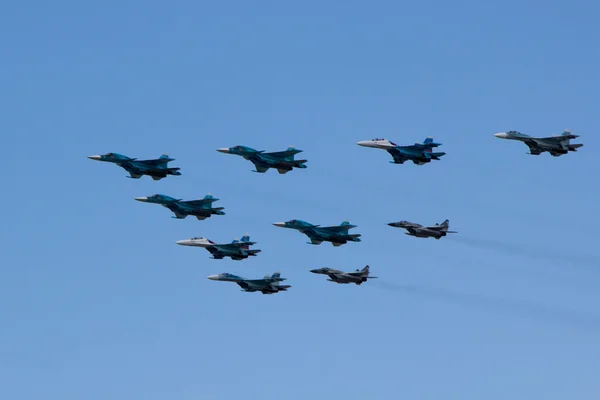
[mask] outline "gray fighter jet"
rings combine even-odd
[[[272,294],[277,293],[280,291],[288,291],[286,290],[292,286],[288,285],[281,285],[278,283],[287,279],[285,278],[281,278],[281,274],[278,272],[274,272],[271,276],[267,275],[262,279],[247,279],[228,273],[224,273],[216,275],[211,275],[206,278],[212,280],[234,282],[242,288],[242,291],[249,292],[255,292],[259,291],[265,294]]]
[[[388,225],[394,227],[403,228],[407,230],[406,234],[412,236],[424,238],[433,237],[436,239],[440,239],[441,237],[445,236],[449,233],[458,233],[455,231],[449,231],[449,220],[447,219],[440,224],[436,224],[433,226],[423,226],[419,224],[406,221],[388,223]]]
[[[330,279],[326,279],[329,281],[341,284],[345,284],[354,283],[358,286],[369,279],[373,279],[378,277],[369,276],[369,266],[367,265],[361,270],[356,269],[356,271],[352,272],[345,272],[329,268],[312,269],[310,272],[318,274],[328,275]]]
[[[538,138],[529,136],[516,131],[512,131],[496,133],[494,136],[498,138],[512,140],[517,140],[525,143],[530,148],[530,155],[538,155],[544,152],[549,152],[552,156],[557,157],[567,153],[570,151],[575,152],[584,144],[571,144],[570,140],[580,137],[577,135],[571,134],[569,130],[565,130],[560,136],[555,136]]]

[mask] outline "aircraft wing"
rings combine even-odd
[[[432,226],[428,226],[424,228],[430,230],[435,231],[440,231],[444,230],[444,226],[438,225],[434,225]]]
[[[270,281],[265,279],[257,279],[255,280],[248,280],[240,281],[236,282],[240,287],[246,291],[263,291],[276,293],[278,291],[272,286]]]
[[[543,151],[535,142],[531,140],[527,140],[523,142],[529,147],[531,155],[538,155],[542,153]]]
[[[423,147],[422,146],[418,144],[416,144],[412,145],[398,146],[398,149],[400,149],[404,151],[413,152],[417,152],[421,150],[422,150]]]
[[[244,283],[249,287],[256,290],[269,289],[271,288],[271,283],[275,282],[271,279],[263,278],[264,279],[259,279],[245,280]]]
[[[285,151],[262,153],[265,155],[276,158],[281,159],[290,159],[296,154],[301,152],[297,150],[287,150]]]
[[[255,242],[243,242],[238,242],[224,244],[214,245],[217,249],[231,250],[235,250],[255,244]]]
[[[334,226],[324,227],[318,227],[318,229],[324,232],[329,233],[339,233],[346,232],[350,229],[356,227],[356,225],[347,224],[345,225]]]
[[[144,164],[150,166],[157,166],[161,165],[166,164],[172,160],[168,158],[160,158],[158,159],[138,160],[136,160],[136,163]]]
[[[396,163],[402,163],[410,159],[407,157],[401,152],[396,148],[390,148],[392,149],[387,149],[388,153],[390,153]]]
[[[419,229],[420,231],[421,227],[406,227],[405,229],[409,232],[413,234],[416,234]]]
[[[366,274],[362,271],[355,271],[353,272],[346,272],[345,274],[356,277],[360,277]]]
[[[253,162],[254,166],[255,164],[256,172],[261,173],[265,173],[270,167],[267,165],[263,163],[255,162]]]
[[[313,231],[306,231],[305,233],[308,237],[310,240],[312,244],[318,245],[322,243],[324,238],[323,236],[312,232]]]
[[[580,136],[576,135],[568,134],[570,135],[554,136],[541,138],[541,140],[549,142],[553,142],[557,144],[567,140],[574,139],[578,138]]]
[[[250,289],[250,285],[245,281],[237,281],[239,282],[235,282],[243,289],[246,290]]]
[[[215,200],[213,199],[196,199],[198,200],[179,201],[189,206],[196,207],[204,206],[208,204],[210,204]]]

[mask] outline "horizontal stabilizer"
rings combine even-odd
[[[433,153],[428,153],[430,157],[430,158],[437,159],[440,157],[444,156],[447,153],[443,152],[431,152]]]

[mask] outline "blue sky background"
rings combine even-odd
[[[599,395],[600,268],[597,167],[599,120],[598,4],[591,1],[418,2],[364,1],[245,2],[139,1],[7,2],[0,7],[0,108],[0,136],[4,156],[0,267],[0,397],[4,399],[269,399],[597,399]],[[252,163],[214,150],[239,144],[275,152],[292,144],[303,150],[309,168],[284,175],[252,173]],[[85,157],[112,151],[146,159],[169,153],[184,175],[159,181],[126,179],[126,171]],[[429,135],[443,144],[444,159],[424,166],[390,164],[387,152],[357,146],[355,142],[382,136],[401,144],[419,142]],[[514,129],[536,136],[559,134],[565,127],[581,135],[582,150],[559,158],[526,155],[526,145],[494,138],[493,133]],[[308,245],[306,236],[271,225],[293,217],[328,226],[349,219],[364,241],[339,247]],[[227,214],[202,221],[172,219],[168,209],[132,200],[156,192],[191,200],[212,192]],[[246,233],[258,242],[259,256],[245,261],[212,260],[204,249],[176,246],[174,241],[200,235],[225,243]],[[234,284],[208,281],[206,275],[227,272],[258,278],[280,269],[292,289],[273,296],[244,293]],[[412,238],[385,224],[402,219],[429,224],[448,219],[458,235],[438,241]],[[336,285],[307,270],[325,266],[349,270],[369,265],[378,279],[361,286]]]

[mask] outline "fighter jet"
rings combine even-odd
[[[304,221],[295,219],[285,222],[278,222],[273,224],[273,225],[286,228],[295,229],[308,236],[312,242],[306,242],[315,245],[319,245],[324,241],[332,242],[332,245],[338,247],[350,241],[355,242],[361,242],[359,238],[362,234],[348,234],[349,229],[355,228],[357,225],[352,225],[347,221],[342,222],[339,226],[320,227],[320,225],[314,225]]]
[[[251,242],[248,234],[242,236],[241,240],[234,240],[230,243],[224,244],[217,244],[211,240],[201,237],[197,237],[185,240],[176,241],[176,244],[187,246],[193,246],[202,247],[211,253],[214,259],[222,259],[225,257],[229,257],[233,260],[240,260],[248,258],[250,256],[256,256],[256,254],[262,251],[258,249],[249,249],[249,246],[256,244],[256,242]]]
[[[369,276],[369,266],[367,265],[361,270],[357,269],[353,272],[344,272],[339,270],[328,268],[312,269],[314,270],[309,271],[316,274],[321,274],[328,275],[330,279],[326,280],[340,284],[344,284],[355,283],[356,285],[360,285],[370,279],[378,278],[376,277]]]
[[[239,145],[234,147],[217,149],[217,151],[224,153],[238,155],[252,162],[255,166],[256,170],[252,172],[264,173],[271,168],[275,168],[281,174],[285,174],[295,168],[308,168],[304,164],[308,160],[295,160],[294,156],[303,151],[290,146],[286,151],[274,152],[265,153],[263,149],[259,151],[248,147]]]
[[[423,226],[419,224],[406,221],[394,222],[387,224],[393,227],[403,228],[407,230],[406,234],[412,236],[423,238],[434,237],[435,239],[439,239],[449,233],[458,233],[455,231],[449,231],[449,220],[447,219],[440,224],[437,223],[433,226]]]
[[[442,143],[435,143],[431,137],[429,137],[424,140],[422,144],[416,142],[414,145],[400,146],[395,143],[383,138],[378,138],[370,140],[356,142],[357,144],[364,147],[368,147],[386,150],[393,157],[393,161],[389,163],[402,164],[406,161],[412,161],[414,164],[421,165],[428,163],[432,160],[440,160],[440,157],[445,155],[445,152],[432,152],[432,148],[440,146]]]
[[[155,180],[159,180],[164,178],[168,175],[181,175],[179,167],[168,168],[168,163],[175,160],[164,153],[157,159],[139,160],[116,153],[106,153],[108,154],[88,156],[89,159],[107,162],[111,162],[125,169],[131,175],[127,178],[139,179],[143,175],[151,176]]]
[[[281,274],[278,272],[274,272],[271,276],[267,275],[262,279],[247,279],[228,273],[224,273],[216,275],[211,275],[206,278],[212,280],[234,282],[242,288],[242,291],[249,292],[255,292],[259,291],[265,294],[273,294],[282,291],[288,291],[286,290],[292,286],[286,285],[281,285],[278,283],[287,279],[285,278],[281,278]]]
[[[552,156],[557,157],[567,153],[570,151],[575,152],[584,144],[571,144],[570,140],[580,137],[577,135],[571,134],[569,130],[565,130],[561,135],[554,135],[556,136],[538,138],[529,136],[516,131],[501,132],[494,134],[495,137],[503,139],[516,140],[523,142],[529,147],[530,155],[538,155],[544,152],[549,152]]]
[[[212,203],[219,200],[208,193],[203,199],[184,201],[161,194],[156,194],[148,197],[136,197],[134,200],[151,203],[160,204],[172,211],[176,215],[172,218],[183,219],[190,215],[196,216],[197,220],[203,220],[212,216],[213,215],[226,215],[223,211],[224,207],[212,207]]]

